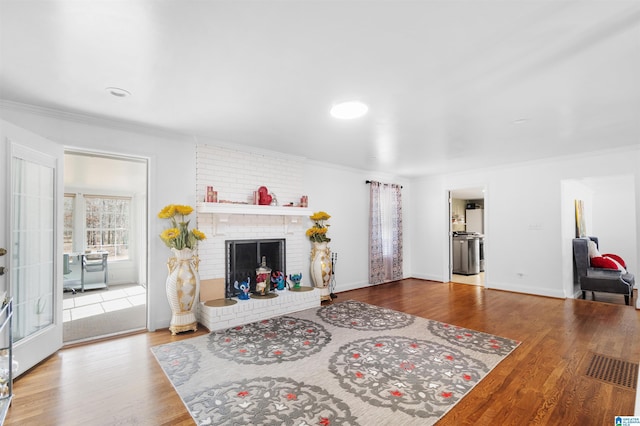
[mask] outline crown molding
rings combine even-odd
[[[67,111],[6,100],[0,98],[0,109],[12,111],[11,110],[54,119],[79,123],[87,125],[98,126],[123,131],[138,133],[142,133],[153,136],[158,136],[166,138],[186,138],[193,141],[193,136],[186,134],[131,121],[126,121],[113,119],[101,116]]]
[[[351,173],[364,175],[368,179],[383,181],[392,181],[399,184],[405,185],[409,183],[411,179],[406,176],[391,173],[383,172],[372,169],[371,170],[351,167],[319,160],[308,160],[306,164],[313,164],[317,166]]]

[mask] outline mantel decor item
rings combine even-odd
[[[328,226],[326,222],[331,216],[325,212],[321,211],[313,214],[310,218],[314,223],[312,227],[307,230],[306,233],[312,243],[310,270],[311,279],[315,287],[319,289],[321,300],[332,300],[330,294],[330,286],[332,270],[331,269],[331,259],[330,250],[327,243],[332,240],[327,236]]]
[[[217,191],[215,191],[213,190],[213,186],[207,186],[206,197],[206,202],[217,202]]]
[[[271,280],[272,269],[267,266],[266,261],[266,257],[262,256],[261,263],[256,270],[256,284],[255,291],[252,296],[255,298],[274,298],[278,296],[277,294],[270,291],[271,285]]]
[[[258,204],[261,205],[271,205],[273,198],[269,193],[268,189],[264,186],[260,186],[258,190]]]
[[[169,329],[173,335],[184,331],[197,330],[197,321],[194,311],[199,293],[200,279],[198,271],[199,258],[195,253],[198,242],[206,238],[205,234],[196,229],[189,230],[189,221],[185,218],[193,212],[193,208],[189,206],[172,204],[165,207],[159,212],[158,217],[162,219],[170,219],[171,227],[163,231],[160,236],[164,243],[172,250],[173,256],[169,258],[167,263],[169,272],[166,282],[166,291],[172,315]]]

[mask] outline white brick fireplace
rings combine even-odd
[[[304,170],[304,159],[296,157],[279,157],[202,144],[197,145],[196,193],[198,200],[196,207],[198,229],[205,233],[207,238],[199,244],[198,252],[200,259],[199,272],[202,280],[208,279],[225,278],[225,240],[286,238],[286,256],[287,274],[303,273],[303,285],[310,286],[309,273],[310,244],[304,233],[310,224],[308,217],[313,211],[297,207],[304,192],[302,185],[302,174]],[[320,305],[319,290],[307,292],[284,292],[274,299],[241,301],[232,306],[218,307],[207,307],[201,300],[197,319],[210,330],[214,330],[297,311]],[[261,186],[265,186],[278,201],[279,206],[253,206],[253,193]],[[212,186],[217,193],[218,203],[204,203],[207,186]],[[283,206],[294,202],[294,207]]]
[[[211,331],[219,330],[286,314],[316,307],[320,305],[320,292],[317,288],[311,291],[305,292],[299,292],[287,291],[279,292],[279,297],[271,299],[252,299],[244,301],[240,300],[235,305],[219,307],[210,307],[206,306],[201,302],[197,320]]]

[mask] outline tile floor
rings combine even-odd
[[[106,290],[88,291],[84,293],[79,292],[75,294],[69,293],[64,293],[63,308],[63,321],[66,322],[129,308],[135,306],[144,305],[146,302],[146,291],[142,286],[136,285],[131,286],[113,286]]]
[[[484,284],[484,272],[480,272],[479,274],[466,276],[464,275],[452,274],[451,282],[483,286]]]

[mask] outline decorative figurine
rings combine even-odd
[[[282,272],[278,271],[273,271],[271,277],[271,283],[273,284],[273,288],[279,290],[284,290],[285,288],[285,278]]]
[[[269,280],[268,274],[259,274],[257,275],[256,284],[256,292],[260,294],[261,295],[265,295],[265,293],[268,293],[267,282],[268,284],[268,278]]]
[[[241,292],[238,296],[238,299],[243,300],[249,300],[250,298],[249,292],[250,288],[250,277],[248,277],[247,280],[239,284],[238,281],[235,281],[234,286],[236,289],[241,290]]]
[[[266,256],[262,256],[261,264],[256,270],[256,284],[255,293],[260,296],[268,296],[271,288],[270,281],[270,277],[272,269],[267,266],[266,261]]]
[[[273,199],[268,190],[265,186],[261,186],[258,190],[258,204],[261,205],[271,205]]]
[[[302,273],[298,273],[298,274],[289,275],[289,279],[294,283],[294,289],[297,289],[301,287]]]

